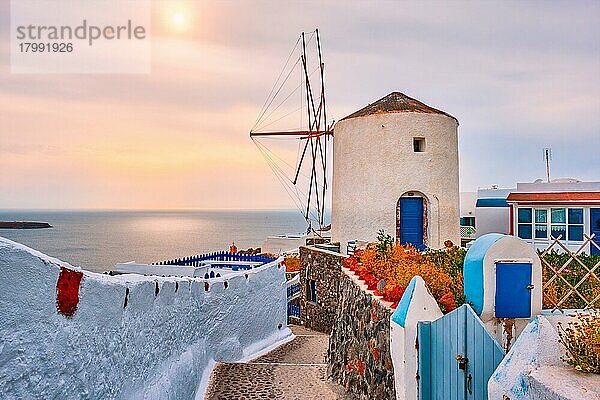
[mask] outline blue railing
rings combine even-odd
[[[201,262],[209,260],[214,261],[232,261],[253,262],[268,263],[274,261],[275,258],[259,255],[251,255],[232,253],[223,251],[221,252],[209,253],[170,260],[152,263],[152,265],[167,265],[190,266],[200,266]],[[231,265],[225,264],[220,266],[227,268],[246,269],[250,269],[250,266]]]
[[[297,283],[287,287],[287,297],[288,299],[292,297],[297,293],[300,292],[300,285],[301,284]]]
[[[288,303],[287,308],[287,312],[288,316],[296,317],[300,317],[300,305],[295,303]]]

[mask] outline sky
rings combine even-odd
[[[247,135],[300,32],[320,29],[325,65],[326,89],[329,115],[337,120],[393,91],[400,91],[459,119],[460,175],[461,192],[497,184],[504,188],[546,176],[542,148],[552,147],[551,176],[600,181],[600,2],[493,2],[489,1],[385,2],[324,1],[306,2],[257,1],[157,1],[153,2],[151,74],[11,74],[9,48],[9,1],[1,0],[0,11],[0,208],[75,209],[243,208],[248,209],[289,208],[295,206]]]

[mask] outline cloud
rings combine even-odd
[[[600,2],[553,3],[393,2],[179,2],[155,1],[151,75],[14,75],[9,73],[8,2],[0,4],[0,64],[0,169],[11,172],[0,177],[1,207],[238,207],[249,208],[293,206],[247,135],[272,84],[300,31],[321,27],[330,118],[338,119],[397,89],[459,118],[461,183],[463,191],[494,183],[508,186],[542,176],[541,148],[551,146],[554,152],[553,169],[557,175],[599,180],[600,160],[592,151],[600,146],[600,32],[597,28]],[[172,12],[183,12],[189,25],[184,32],[168,28]],[[294,163],[294,151],[282,148],[282,153]],[[281,113],[295,109],[289,103]]]

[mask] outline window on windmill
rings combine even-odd
[[[414,137],[413,140],[413,146],[414,152],[425,152],[426,147],[425,138],[423,137]]]
[[[309,280],[307,281],[306,290],[306,300],[310,302],[316,303],[317,299],[316,294],[316,281],[314,280]]]

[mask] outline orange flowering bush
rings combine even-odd
[[[290,256],[286,256],[284,260],[284,263],[286,272],[295,272],[300,271],[300,257],[297,255],[292,255]]]
[[[466,249],[451,245],[442,250],[435,250],[429,249],[423,253],[423,256],[431,261],[436,267],[449,275],[452,279],[450,286],[450,290],[454,296],[454,301],[457,307],[465,303],[464,289],[463,266],[465,257],[467,252]]]
[[[375,290],[376,294],[383,295],[384,299],[392,302],[396,306],[411,279],[417,275],[421,276],[434,297],[438,302],[443,311],[448,312],[457,307],[457,298],[460,299],[462,295],[462,274],[459,273],[454,277],[433,262],[431,258],[412,247],[406,247],[396,244],[385,243],[384,247],[381,243],[370,245],[364,250],[358,251],[351,257],[344,260],[344,266],[355,272],[360,279],[364,280],[370,290]]]

